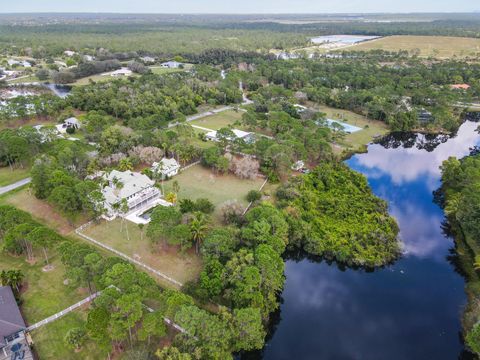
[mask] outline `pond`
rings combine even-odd
[[[381,359],[470,359],[461,340],[461,316],[466,300],[463,277],[455,270],[454,241],[444,234],[444,213],[433,201],[433,193],[440,185],[440,164],[450,156],[462,157],[468,154],[474,146],[480,145],[480,136],[475,130],[479,124],[467,120],[455,136],[426,136],[415,134],[396,134],[388,136],[380,143],[368,146],[368,153],[356,155],[347,162],[350,167],[366,175],[374,192],[388,202],[391,213],[398,221],[405,254],[392,265],[372,272],[345,268],[316,259],[306,259],[304,255],[292,256],[286,262],[286,282],[280,310],[276,313],[269,340],[261,352],[245,354],[243,359]]]

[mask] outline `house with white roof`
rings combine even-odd
[[[169,178],[174,176],[177,175],[180,168],[180,164],[173,158],[169,159],[164,157],[161,161],[153,163],[152,166],[152,172],[160,175],[164,178]]]
[[[237,139],[241,139],[245,141],[245,143],[253,143],[255,140],[254,134],[252,133],[236,129],[232,129],[233,135],[234,133],[235,138],[228,139],[228,140],[233,141]],[[217,131],[211,131],[206,134],[206,139],[212,141],[220,141],[217,137]]]
[[[117,77],[128,76],[132,75],[132,71],[129,69],[125,67],[122,68],[112,72],[112,73],[109,74],[113,77]]]
[[[174,69],[178,68],[182,65],[183,65],[182,63],[175,61],[169,61],[161,64],[161,67]]]
[[[140,210],[145,211],[157,205],[161,199],[162,195],[161,191],[154,186],[155,182],[145,175],[140,173],[129,171],[120,171],[114,170],[102,177],[109,183],[102,189],[102,193],[105,199],[104,206],[106,210],[106,218],[111,221],[118,215],[122,213],[119,208],[125,199],[128,208],[127,214],[133,212]]]
[[[145,56],[140,58],[144,63],[153,63],[157,60],[153,57],[149,56]]]
[[[71,117],[67,119],[61,124],[56,125],[56,127],[59,133],[63,134],[67,132],[67,128],[72,128],[76,130],[77,130],[81,127],[81,123],[80,122],[77,118],[73,117]]]

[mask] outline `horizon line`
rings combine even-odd
[[[390,15],[428,14],[432,15],[439,14],[480,14],[480,10],[475,10],[471,11],[438,11],[434,12],[424,11],[398,12],[378,11],[380,12],[314,12],[316,13],[308,12],[257,12],[239,13],[217,12],[133,12],[97,11],[99,12],[89,11],[82,12],[76,11],[44,11],[22,12],[0,12],[0,15],[41,14],[55,14],[59,15],[64,14],[104,14],[127,15],[309,15],[313,16],[318,15],[379,15],[383,14]]]

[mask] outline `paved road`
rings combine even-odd
[[[2,187],[0,187],[0,195],[4,194],[8,192],[23,186],[31,182],[31,178],[26,178],[9,185]]]

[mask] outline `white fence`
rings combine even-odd
[[[78,302],[75,304],[45,319],[30,326],[25,330],[30,331],[31,331],[56,320],[61,317],[78,308],[85,304],[90,302],[100,295],[102,291],[99,291]]]
[[[117,250],[94,239],[82,233],[81,231],[92,224],[90,222],[81,226],[75,230],[75,233],[81,237],[113,253],[129,262],[134,264],[160,277],[169,282],[174,284],[180,287],[184,285],[180,282],[145,264]]]
[[[42,326],[52,322],[87,303],[92,301],[100,295],[103,291],[99,291],[73,305],[47,318],[28,327],[26,330],[28,332],[32,331]],[[168,318],[164,317],[164,321],[170,326],[174,328],[178,331],[184,333],[188,332],[183,328]],[[143,305],[148,312],[153,313],[155,310],[145,305]],[[121,290],[113,285],[108,286],[114,288],[121,293]]]

